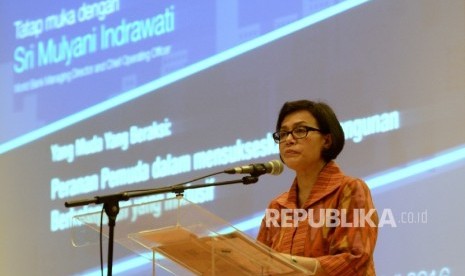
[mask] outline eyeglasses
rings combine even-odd
[[[272,135],[275,142],[278,143],[284,142],[284,141],[288,136],[290,133],[294,139],[301,139],[307,137],[309,131],[316,131],[321,132],[321,130],[319,129],[307,126],[300,126],[295,128],[290,131],[278,131],[274,133]]]

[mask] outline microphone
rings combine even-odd
[[[274,160],[264,163],[252,164],[244,166],[237,167],[225,170],[224,173],[233,174],[245,174],[249,173],[253,176],[258,176],[263,174],[267,174],[278,175],[282,173],[284,168],[283,164],[278,160]]]

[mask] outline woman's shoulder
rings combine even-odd
[[[339,181],[340,188],[347,189],[369,189],[368,186],[364,180],[359,177],[356,177],[346,173],[340,169],[340,167],[333,161],[329,164],[331,168],[330,170],[333,175],[331,178],[335,180],[339,179],[338,183]]]
[[[283,203],[287,202],[287,201],[289,197],[289,191],[284,191],[286,192],[283,192],[274,198],[270,201],[269,206],[272,206],[283,205]]]

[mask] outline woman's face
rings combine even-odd
[[[321,155],[323,148],[328,148],[330,145],[330,135],[324,135],[317,131],[309,131],[306,137],[298,139],[296,139],[289,133],[279,145],[281,157],[286,165],[290,168],[296,171],[303,171],[319,167],[324,161]],[[302,126],[306,126],[316,128],[320,128],[316,120],[310,112],[305,110],[302,110],[291,113],[286,116],[281,124],[280,131],[291,131],[297,127]]]

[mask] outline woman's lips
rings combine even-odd
[[[289,155],[295,155],[300,154],[300,152],[292,149],[288,149],[284,151],[284,155],[288,156]]]

